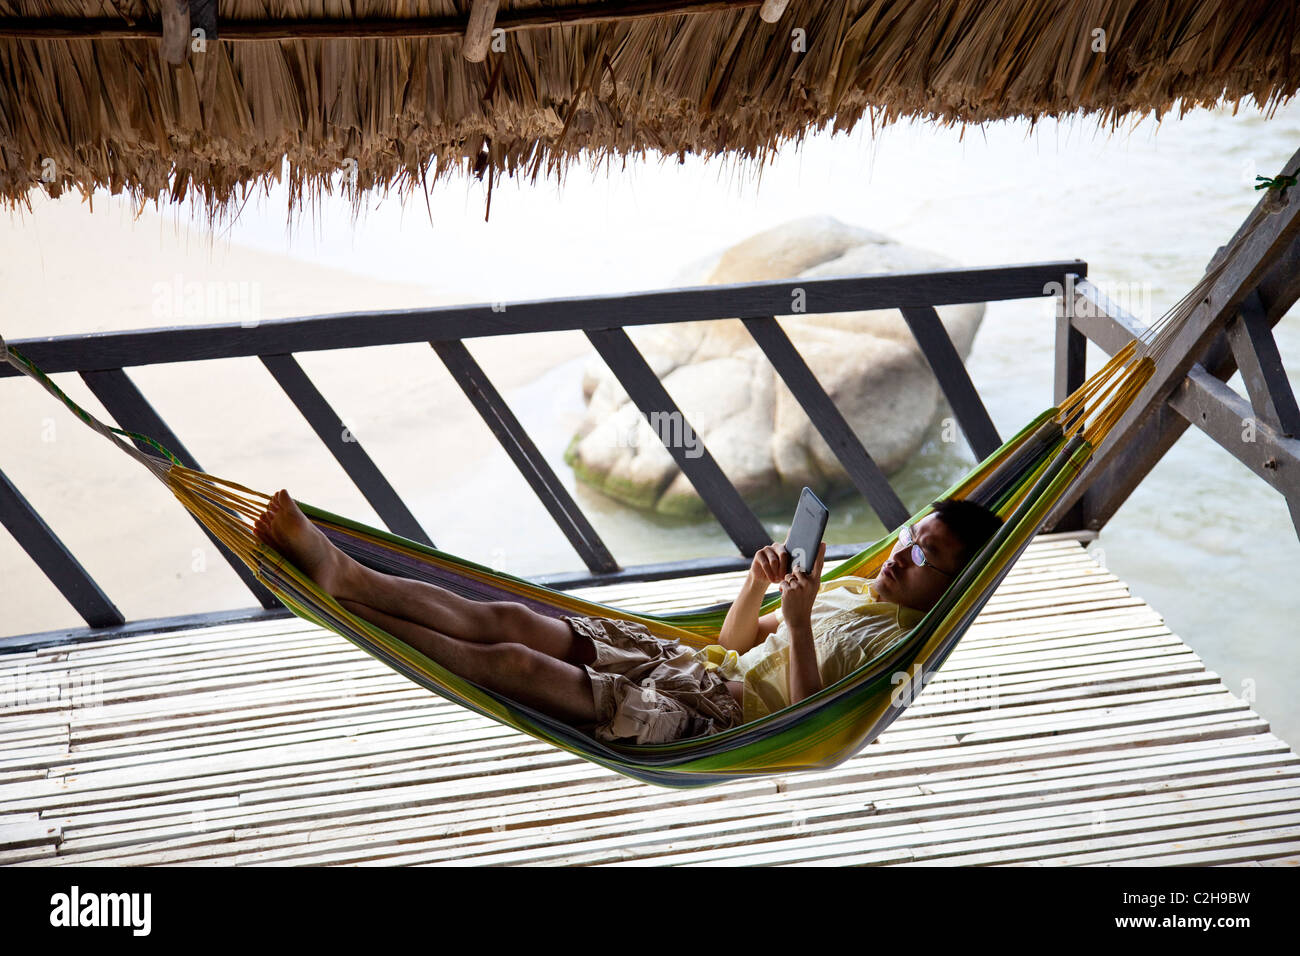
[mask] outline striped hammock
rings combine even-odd
[[[108,426],[76,404],[16,348],[6,348],[4,356],[51,391],[79,417],[152,471],[294,614],[345,637],[371,655],[436,694],[560,748],[638,780],[674,788],[698,787],[749,776],[834,767],[871,742],[906,708],[936,672],[1092,454],[1093,449],[1148,379],[1155,365],[1150,357],[1135,358],[1137,342],[1132,342],[1063,403],[1042,413],[948,490],[945,496],[977,501],[1005,519],[995,535],[959,573],[938,603],[908,632],[854,673],[783,710],[715,734],[666,743],[642,745],[600,741],[560,720],[463,679],[378,626],[348,611],[278,551],[255,536],[251,526],[270,501],[266,494],[182,465],[171,452],[148,436]],[[517,601],[550,616],[575,614],[628,619],[644,624],[651,633],[696,648],[715,643],[730,604],[662,614],[641,613],[576,597],[298,501],[300,509],[340,550],[373,569],[432,583],[473,599]],[[872,578],[896,544],[898,529],[822,575],[824,581],[849,573]],[[780,605],[779,593],[762,603],[762,614]],[[122,440],[121,435],[160,452],[161,458]],[[910,518],[915,523],[931,511],[928,505]]]
[[[1004,518],[1002,526],[955,578],[943,596],[913,628],[856,671],[785,709],[716,734],[665,743],[639,745],[600,741],[562,721],[462,679],[385,630],[347,610],[251,529],[270,496],[182,465],[168,450],[150,437],[108,426],[74,403],[27,358],[0,339],[0,358],[37,380],[87,424],[144,465],[296,615],[339,634],[390,667],[438,695],[562,749],[637,780],[673,788],[693,788],[752,776],[835,767],[874,740],[901,714],[940,667],[1102,441],[1154,374],[1157,359],[1230,257],[1225,255],[1182,300],[1105,364],[1059,406],[1045,410],[943,495],[978,502]],[[474,599],[518,601],[543,614],[604,616],[640,622],[652,633],[696,648],[715,643],[730,604],[662,614],[641,613],[575,597],[298,501],[300,509],[340,549],[370,568],[429,582]],[[894,548],[900,527],[821,576],[827,581],[848,573],[872,578]],[[777,593],[761,603],[761,614],[780,605]],[[928,505],[908,519],[917,522],[933,509]]]

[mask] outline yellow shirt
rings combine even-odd
[[[823,687],[833,684],[872,659],[910,629],[925,615],[922,611],[879,600],[867,587],[875,580],[848,574],[822,583],[811,610],[811,628]],[[779,622],[778,629],[759,645],[742,654],[714,643],[698,650],[693,657],[726,679],[744,681],[743,705],[745,723],[789,706],[789,631],[779,606],[775,612]]]

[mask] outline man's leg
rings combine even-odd
[[[281,550],[322,588],[340,601],[347,599],[463,641],[486,644],[519,643],[562,661],[577,664],[591,663],[596,657],[590,638],[576,635],[564,620],[540,614],[514,601],[481,602],[468,599],[435,585],[370,570],[342,552],[305,516],[284,488],[273,496],[264,515],[258,518],[254,528],[259,537]]]
[[[562,619],[538,613],[520,603],[511,601],[474,601],[432,584],[382,573],[353,562],[356,566],[356,576],[345,597],[392,616],[402,618],[461,640],[481,644],[521,644],[559,660],[574,664],[594,662],[595,652],[590,639],[578,634]]]
[[[341,598],[339,603],[354,613],[384,629],[454,673],[474,683],[571,724],[591,723],[596,720],[594,697],[589,677],[584,669],[517,643],[478,644],[459,640],[402,618],[397,618],[364,604]]]

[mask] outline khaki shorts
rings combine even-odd
[[[676,641],[655,637],[642,624],[618,619],[564,616],[576,634],[590,636],[595,648],[595,662],[585,666],[591,680],[597,717],[595,724],[580,727],[600,740],[631,742],[639,744],[659,743],[716,733],[743,723],[743,712],[722,678],[693,659],[694,650]]]

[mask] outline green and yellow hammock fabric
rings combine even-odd
[[[150,437],[107,426],[74,402],[16,349],[6,349],[9,360],[37,379],[86,422],[142,462],[296,615],[337,633],[432,692],[546,742],[638,780],[675,788],[697,787],[750,776],[834,767],[874,740],[911,702],[945,659],[1091,455],[1095,445],[1149,377],[1153,364],[1149,357],[1132,361],[1136,343],[1131,343],[1059,407],[1046,410],[947,491],[946,496],[980,501],[1005,519],[996,535],[956,578],[940,601],[907,633],[861,669],[782,711],[716,734],[650,746],[599,741],[569,724],[467,681],[374,624],[349,612],[273,547],[256,538],[251,524],[265,509],[270,496],[185,466]],[[664,614],[640,613],[575,597],[298,501],[299,507],[343,552],[377,570],[426,581],[478,600],[516,600],[544,614],[614,617],[640,622],[655,634],[696,648],[715,643],[730,604]],[[896,543],[897,530],[822,575],[826,581],[848,573],[873,577]],[[763,601],[762,614],[780,605],[779,593]],[[149,454],[117,436],[160,451],[165,458]],[[914,522],[930,512],[929,505],[911,517]]]
[[[976,501],[994,510],[1005,522],[915,627],[854,673],[781,711],[716,734],[660,744],[639,745],[601,742],[575,727],[463,679],[379,627],[349,612],[275,549],[258,539],[251,528],[270,496],[227,480],[187,468],[151,437],[108,426],[78,406],[24,356],[0,340],[0,356],[41,383],[89,425],[145,465],[296,615],[340,634],[376,658],[436,694],[571,753],[638,780],[667,787],[693,788],[746,777],[835,767],[878,737],[902,712],[939,668],[1099,445],[1152,376],[1158,356],[1219,270],[1213,268],[1182,301],[1112,358],[1059,406],[1047,409],[945,492],[945,496]],[[614,617],[640,622],[655,634],[696,648],[715,643],[730,604],[664,614],[640,613],[575,597],[298,501],[300,508],[340,549],[371,568],[436,584],[473,599],[518,601],[544,614]],[[826,581],[848,573],[873,577],[895,546],[897,529],[822,575]],[[780,605],[779,593],[761,603],[763,614]],[[909,518],[914,522],[931,512],[929,504]]]

